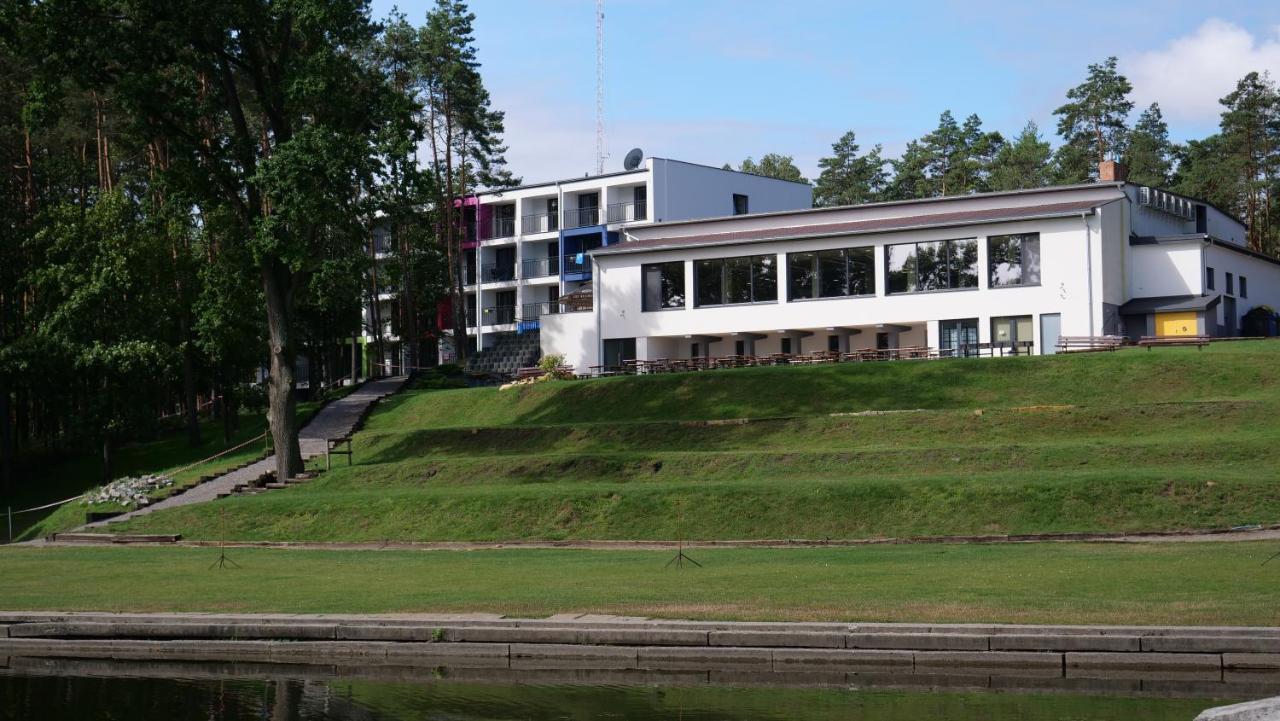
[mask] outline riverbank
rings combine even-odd
[[[774,685],[838,685],[852,683],[906,687],[966,686],[982,688],[1052,689],[1080,693],[1136,693],[1223,698],[1265,695],[1280,692],[1280,628],[1060,626],[1028,625],[767,623],[698,622],[594,615],[569,615],[540,619],[506,618],[491,614],[307,615],[40,613],[0,612],[0,657],[24,659],[72,659],[157,663],[230,662],[288,666],[323,676],[345,673],[341,667],[408,677],[442,667],[475,670],[470,673],[526,673],[531,678],[587,678],[598,684],[602,676],[633,679],[645,675],[675,683],[747,682]]]

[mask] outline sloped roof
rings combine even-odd
[[[1123,315],[1134,315],[1161,312],[1192,311],[1205,311],[1215,306],[1220,300],[1220,296],[1183,295],[1181,296],[1167,296],[1132,299],[1121,306],[1119,312]]]

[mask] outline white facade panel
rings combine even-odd
[[[544,316],[540,319],[540,344],[543,355],[555,353],[562,354],[566,365],[574,367],[576,373],[582,374],[589,373],[591,366],[598,365],[595,320],[595,314],[588,312],[577,312]]]
[[[1203,241],[1197,239],[1176,243],[1165,243],[1131,246],[1130,298],[1136,298],[1199,295],[1203,292]]]

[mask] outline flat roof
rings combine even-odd
[[[1118,311],[1123,315],[1143,314],[1157,312],[1196,311],[1205,311],[1215,306],[1220,301],[1220,296],[1184,295],[1180,296],[1165,296],[1133,299],[1123,304]]]
[[[771,241],[805,239],[822,237],[900,231],[925,228],[962,226],[991,222],[1070,217],[1089,212],[1094,208],[1112,201],[1089,200],[1016,207],[995,208],[920,215],[779,228],[763,228],[699,235],[658,238],[628,241],[594,250],[591,255],[611,255],[673,249],[757,243]]]
[[[505,193],[600,179],[648,172],[648,168],[638,168],[634,170],[626,170],[594,175],[587,175],[503,188],[489,189],[472,193],[478,197],[483,196],[500,195]],[[677,163],[719,171],[761,178],[777,182],[812,186],[807,182],[781,179],[763,175],[686,161],[649,155],[649,159],[673,163]]]

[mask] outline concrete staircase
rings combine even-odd
[[[513,377],[518,369],[535,365],[541,357],[540,338],[537,330],[520,333],[506,333],[499,335],[494,345],[470,356],[464,370],[469,374],[483,376],[493,376],[504,379]]]

